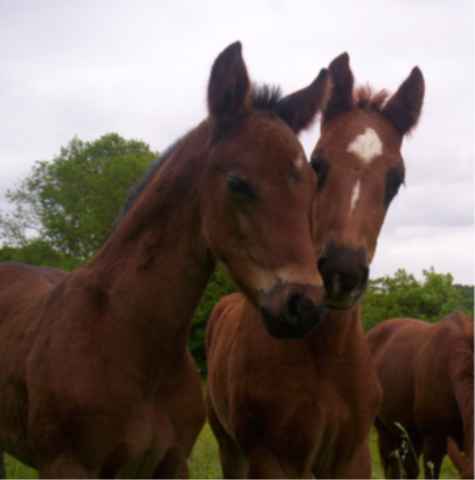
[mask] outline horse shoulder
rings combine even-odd
[[[46,298],[40,314],[38,329],[32,349],[28,356],[27,363],[28,380],[35,390],[62,396],[64,401],[68,396],[77,398],[73,402],[82,403],[78,397],[91,395],[94,390],[93,383],[101,384],[105,364],[101,354],[104,341],[104,319],[109,313],[105,305],[107,295],[95,285],[84,272],[79,271],[71,274],[51,289]]]

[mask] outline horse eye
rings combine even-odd
[[[326,181],[328,174],[329,169],[329,165],[327,161],[320,156],[316,155],[311,158],[311,165],[314,170],[316,174],[318,179],[317,184],[318,191],[322,190]]]
[[[256,198],[256,194],[254,190],[250,184],[246,181],[240,177],[236,175],[229,175],[227,181],[228,187],[232,193],[251,200]]]
[[[389,170],[386,175],[385,195],[384,200],[384,204],[386,208],[387,208],[395,196],[396,196],[401,185],[404,181],[404,172],[402,169],[394,167]]]

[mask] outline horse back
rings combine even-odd
[[[28,321],[27,318],[38,317],[39,304],[51,289],[66,277],[67,273],[58,269],[33,266],[25,264],[10,262],[0,263],[0,329],[5,328],[6,324],[17,324]],[[36,315],[29,315],[28,313],[36,310]]]

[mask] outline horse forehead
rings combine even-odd
[[[263,150],[285,159],[295,159],[301,153],[303,153],[303,149],[296,135],[284,122],[279,119],[262,114],[254,116],[248,121],[246,131],[247,143],[260,151]]]
[[[375,158],[383,154],[384,145],[380,135],[373,127],[366,127],[363,132],[356,135],[351,139],[346,148],[347,152],[354,154],[364,165],[368,165],[372,163]]]

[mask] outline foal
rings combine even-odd
[[[423,100],[424,84],[421,71],[417,67],[388,101],[383,93],[372,96],[368,90],[353,91],[353,78],[347,53],[332,61],[329,69],[333,80],[333,92],[323,113],[321,137],[312,155],[312,165],[317,174],[317,207],[314,218],[320,271],[324,281],[328,305],[334,307],[303,340],[277,340],[268,335],[259,320],[261,313],[239,293],[224,297],[216,306],[209,320],[207,332],[208,384],[208,405],[209,421],[218,441],[223,472],[226,477],[276,477],[370,478],[371,468],[368,445],[368,434],[380,401],[380,391],[361,324],[359,306],[354,306],[366,287],[369,263],[373,256],[378,235],[390,203],[404,179],[404,166],[400,151],[403,136],[417,123]]]
[[[17,264],[0,265],[0,447],[40,471],[41,476],[64,477],[161,476],[186,475],[186,460],[205,417],[200,380],[187,349],[187,339],[194,310],[217,260],[221,260],[257,308],[266,308],[269,323],[290,335],[302,334],[318,320],[315,255],[311,233],[316,180],[295,134],[311,123],[328,89],[327,71],[323,71],[310,86],[284,98],[252,90],[238,42],[223,50],[212,66],[208,89],[209,117],[178,141],[152,170],[130,199],[120,222],[101,250],[90,263],[69,274]]]
[[[423,454],[425,478],[439,478],[441,463],[447,452],[447,442],[450,437],[457,444],[451,446],[452,457],[460,469],[464,478],[473,478],[473,427],[474,376],[473,359],[473,319],[461,313],[455,313],[434,324],[408,318],[387,320],[379,324],[368,333],[369,343],[383,391],[382,407],[377,417],[376,426],[378,431],[380,455],[387,478],[401,478],[404,473],[410,478],[417,478],[419,471],[419,458]],[[404,426],[412,445],[403,447],[401,432],[396,423]],[[457,456],[457,447],[465,452],[465,456]]]

